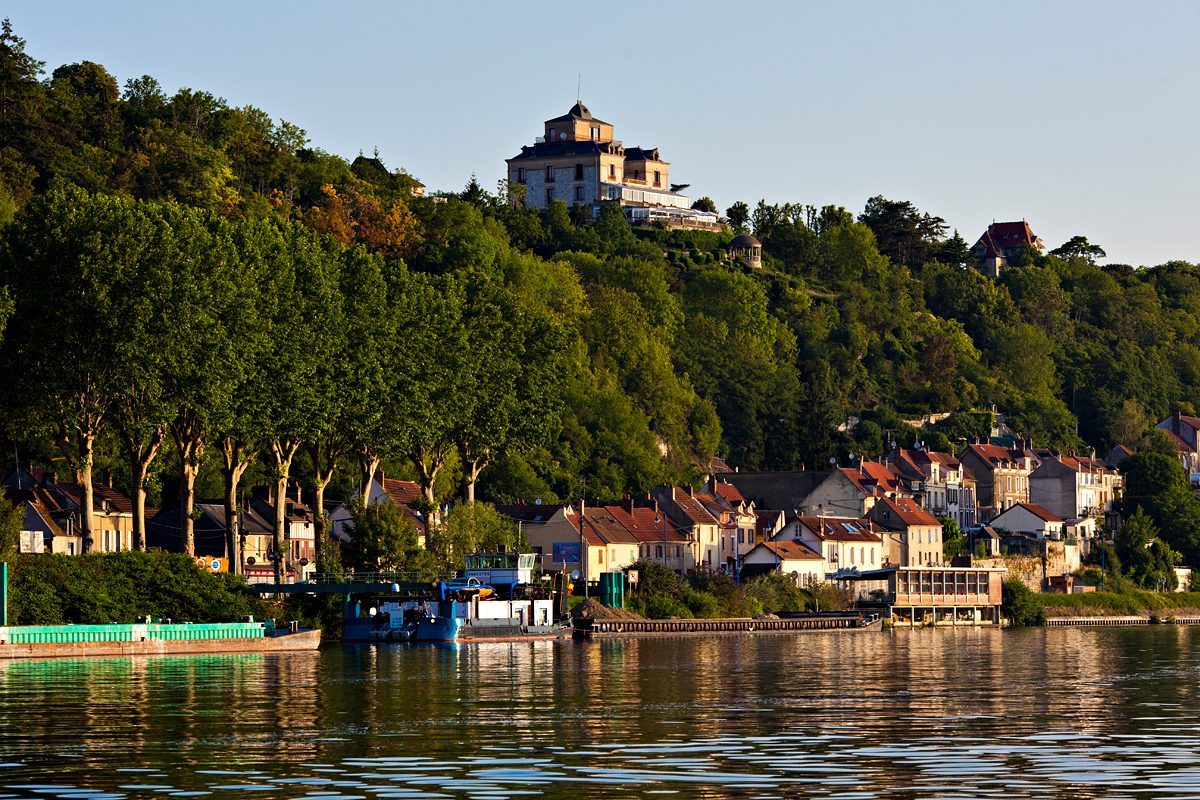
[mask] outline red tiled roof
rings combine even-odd
[[[98,512],[103,510],[104,502],[107,501],[111,513],[132,513],[132,501],[122,493],[103,484],[93,482],[93,509]],[[78,508],[82,508],[82,485],[72,482],[62,482],[54,485]]]
[[[718,520],[697,500],[685,490],[675,487],[671,487],[672,499],[682,512],[695,524],[708,524],[713,525],[718,524]]]
[[[714,493],[726,501],[732,504],[745,502],[745,498],[735,486],[729,483],[722,481],[717,481],[714,486]]]
[[[802,516],[797,518],[799,523],[822,539],[829,541],[844,541],[881,542],[881,537],[872,531],[869,523],[857,519],[810,516]]]
[[[1030,502],[1024,502],[1016,505],[1011,508],[1021,507],[1033,514],[1044,521],[1052,523],[1064,523],[1065,521],[1042,506],[1038,504]]]
[[[1035,250],[1041,250],[1044,246],[1039,238],[1034,234],[1026,221],[1012,222],[992,223],[981,236],[972,249],[978,248],[980,244],[984,244],[987,256],[1005,255],[1005,251],[1017,248],[1026,244]]]
[[[880,498],[876,503],[872,513],[876,514],[876,510],[889,512],[894,517],[896,521],[906,527],[911,526],[940,526],[940,522],[911,499],[903,498],[896,500],[889,498]],[[890,527],[890,519],[882,522],[886,527]]]
[[[997,467],[1007,463],[1022,463],[1028,454],[1022,450],[989,444],[970,444],[967,449],[975,454],[981,459],[993,467]]]
[[[606,508],[638,542],[661,542],[664,537],[664,522],[666,526],[666,538],[667,542],[685,543],[690,541],[688,534],[677,527],[666,515],[650,507],[635,507],[631,509],[625,506],[612,505]]]
[[[888,466],[877,462],[862,461],[858,468],[841,468],[841,472],[862,492],[869,496],[876,495],[887,492],[898,493],[904,491],[898,477]]]
[[[823,557],[801,542],[795,541],[783,540],[779,541],[765,541],[756,546],[762,546],[773,552],[782,560],[815,560],[822,561]]]
[[[384,491],[392,501],[398,505],[408,505],[420,500],[423,495],[419,482],[393,479],[377,475],[377,479]]]

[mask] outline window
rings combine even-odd
[[[654,173],[654,186],[661,186],[661,173],[657,169]]]
[[[661,545],[655,546],[655,558],[662,558],[663,553],[663,549]]]
[[[675,546],[675,557],[678,558],[681,556],[681,551],[679,546]]]
[[[554,190],[551,188],[547,188],[545,191],[545,196],[546,204],[548,207],[554,199]]]
[[[609,179],[614,180],[616,179],[615,170],[615,164],[610,163],[608,173]]]
[[[574,170],[574,176],[575,180],[584,180],[584,165],[576,163]]]
[[[555,168],[552,166],[547,166],[545,169],[545,178],[546,182],[555,182]]]
[[[550,127],[547,131],[547,135],[546,137],[547,141],[553,140],[555,135],[555,129]]]
[[[584,194],[584,187],[580,186],[576,186],[574,192],[574,199],[577,201],[582,201],[585,199]]]
[[[591,139],[599,141],[600,137],[600,128],[597,126],[593,126],[591,129]]]
[[[605,551],[602,549],[597,552],[598,560],[599,564],[603,565],[605,560],[604,555],[605,557]]]
[[[526,181],[526,171],[524,167],[519,167],[517,174],[517,182],[523,185]]]

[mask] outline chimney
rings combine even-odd
[[[635,507],[635,502],[633,498],[629,496],[628,502],[629,512],[632,517]]]

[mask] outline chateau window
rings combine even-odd
[[[584,180],[584,168],[583,164],[575,164],[575,180]]]
[[[546,182],[555,182],[555,168],[552,166],[546,166],[546,171],[545,178]]]
[[[608,175],[609,179],[614,180],[616,179],[615,170],[615,164],[610,163],[609,166]]]
[[[518,168],[517,178],[517,182],[521,184],[525,184],[526,180],[526,171],[524,167]]]
[[[584,201],[584,188],[579,186],[575,187],[575,201]]]
[[[661,186],[661,173],[657,169],[654,173],[654,186]]]
[[[592,126],[591,129],[591,136],[592,140],[598,141],[600,138],[600,128],[597,126]]]
[[[545,196],[547,207],[554,199],[554,190],[551,188],[547,188],[545,191]]]

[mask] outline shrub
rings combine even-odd
[[[1015,627],[1041,625],[1045,623],[1045,611],[1031,590],[1020,580],[1013,578],[1004,581],[1002,588],[1002,613],[1009,618]]]

